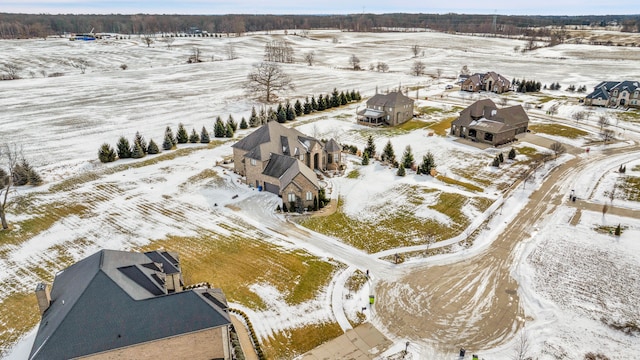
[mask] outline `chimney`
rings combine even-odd
[[[40,282],[42,283],[38,283],[35,290],[39,308],[41,315],[49,308],[51,301],[50,289],[50,285],[46,283]]]

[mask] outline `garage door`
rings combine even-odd
[[[279,195],[279,186],[265,182],[265,190],[274,194]]]

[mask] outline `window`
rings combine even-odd
[[[304,153],[302,153],[299,155],[299,159],[302,161],[304,161]]]
[[[333,154],[329,153],[328,155],[328,159],[327,161],[328,163],[332,163],[333,161]]]
[[[258,163],[256,161],[255,159],[251,159],[250,162],[251,165],[254,166]]]
[[[313,193],[309,191],[306,194],[306,200],[309,201],[313,200]]]
[[[295,202],[296,198],[296,197],[295,193],[289,193],[288,196],[288,201],[291,202]]]

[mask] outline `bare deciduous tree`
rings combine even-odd
[[[5,71],[6,75],[2,77],[7,80],[11,80],[20,79],[19,73],[22,69],[21,67],[15,64],[9,63],[4,63],[1,69],[0,70]]]
[[[314,51],[310,51],[304,54],[304,60],[308,65],[309,66],[313,66],[313,64],[315,60],[315,55]]]
[[[554,115],[558,113],[559,108],[559,104],[556,103],[549,107],[548,111],[549,115],[553,116]]]
[[[293,63],[293,48],[285,41],[274,40],[267,43],[265,46],[264,60],[272,62]]]
[[[609,125],[609,121],[606,115],[601,115],[598,120],[598,125],[599,125],[601,130],[605,127]]]
[[[416,60],[413,64],[411,69],[411,73],[415,76],[419,76],[424,75],[426,66],[425,65],[422,61]]]
[[[376,66],[377,71],[382,72],[387,72],[389,69],[389,65],[383,62],[378,62]]]
[[[414,57],[416,57],[420,54],[420,50],[421,50],[419,45],[415,44],[413,46],[412,44],[411,50],[413,54]]]
[[[155,42],[154,41],[152,37],[148,35],[142,37],[142,42],[148,46],[146,47],[150,47],[151,44]]]
[[[201,52],[199,48],[198,47],[194,47],[192,50],[192,55],[189,57],[188,62],[189,63],[198,63],[202,60],[200,60]]]
[[[512,360],[522,360],[531,359],[528,355],[529,349],[529,343],[527,335],[523,329],[518,336],[514,345]]]
[[[585,112],[583,111],[577,111],[572,114],[572,118],[577,121],[575,122],[577,123],[581,120],[583,120],[586,116]]]
[[[264,62],[255,65],[248,77],[248,80],[244,86],[250,91],[263,94],[266,102],[271,102],[275,93],[288,89],[293,89],[295,88],[290,77],[283,71],[281,67],[274,63]]]
[[[437,69],[436,70],[436,75],[438,79],[442,76],[443,70],[439,68]]]
[[[175,38],[172,36],[169,36],[165,37],[163,41],[164,41],[168,49],[171,49],[173,42],[174,44]]]
[[[349,62],[353,70],[360,70],[360,59],[354,54],[349,58]]]
[[[605,145],[606,145],[607,142],[613,140],[614,138],[614,130],[608,128],[604,128],[601,132],[600,136],[601,136]]]
[[[78,59],[76,60],[71,62],[71,66],[80,70],[81,72],[81,74],[85,74],[86,68],[88,67],[88,63],[86,60],[82,59]]]
[[[555,142],[551,144],[550,148],[554,153],[556,158],[559,154],[560,154],[564,153],[566,150],[565,146],[563,145],[559,142]]]
[[[235,46],[233,42],[232,44],[231,42],[227,44],[225,48],[228,60],[232,60],[237,59],[237,55],[235,50]]]
[[[4,143],[0,149],[0,162],[7,168],[0,167],[0,221],[2,225],[2,229],[8,229],[8,224],[6,220],[6,215],[5,211],[9,200],[8,195],[13,184],[13,171],[18,161],[21,151],[16,145],[10,146]]]

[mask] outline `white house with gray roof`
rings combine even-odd
[[[143,253],[108,250],[102,250],[58,272],[51,287],[43,283],[37,285],[36,294],[42,317],[29,358],[33,360],[94,359],[232,359],[229,333],[230,320],[225,296],[220,289],[200,289],[184,290],[178,255],[168,251],[154,251]]]
[[[367,101],[365,109],[357,112],[357,120],[359,124],[374,126],[386,125],[391,126],[395,126],[403,123],[413,118],[413,113],[414,101],[399,91],[394,91],[387,94],[376,94]]]
[[[586,96],[584,101],[585,105],[609,107],[629,107],[640,108],[640,82],[636,81],[627,81],[617,82],[605,81],[598,84],[591,93]]]

